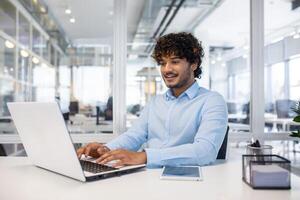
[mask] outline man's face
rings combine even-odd
[[[160,67],[162,76],[165,83],[167,87],[172,89],[176,89],[184,87],[194,81],[194,70],[196,69],[196,65],[192,65],[185,59],[187,58],[180,58],[176,56],[171,56],[167,57],[162,57],[162,61],[160,63]]]

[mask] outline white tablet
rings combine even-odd
[[[175,180],[189,180],[200,181],[203,179],[202,176],[201,167],[197,166],[180,166],[176,167],[166,166],[163,169],[163,171],[160,178],[162,179]]]

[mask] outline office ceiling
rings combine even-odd
[[[76,44],[84,43],[87,44],[92,43],[111,44],[113,36],[113,0],[48,0],[44,0],[44,2],[48,7],[49,11],[60,25],[63,29],[71,41]],[[142,13],[145,0],[127,0],[127,14],[128,12],[127,20],[129,25],[128,28],[128,39],[132,38],[136,30],[136,27],[139,21],[140,17]],[[71,11],[71,14],[66,14],[65,11],[68,7]],[[73,17],[75,18],[75,23],[71,23],[69,19]]]
[[[186,0],[180,8],[167,28],[164,33],[186,30],[191,31],[200,23],[196,30],[197,34],[210,42],[211,45],[220,46],[231,46],[242,45],[249,40],[250,22],[249,1],[233,0]],[[113,34],[113,0],[44,0],[53,16],[63,29],[72,42],[76,44],[112,44]],[[127,0],[128,43],[150,43],[155,41],[153,36],[173,0]],[[268,40],[275,40],[278,35],[287,34],[300,25],[300,13],[299,8],[291,12],[291,0],[265,0],[265,32],[269,36]],[[141,52],[148,53],[145,48],[132,45],[131,52],[141,54]],[[73,11],[71,15],[65,14],[65,8],[69,8]],[[176,0],[172,11],[174,11],[181,1]],[[72,16],[77,21],[71,24],[69,20]],[[169,14],[164,26],[171,17]]]
[[[216,8],[214,12],[205,19],[197,28],[196,32],[212,46],[237,46],[249,44],[250,30],[250,1],[232,0],[225,0],[220,7]],[[264,12],[265,21],[264,19],[265,31],[265,42],[269,43],[277,40],[284,36],[288,35],[296,29],[300,29],[300,9],[291,10],[291,0],[264,0]]]

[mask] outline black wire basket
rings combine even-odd
[[[278,155],[274,155],[270,154],[271,155],[242,155],[242,162],[243,170],[242,168],[243,177],[243,181],[254,189],[291,189],[291,178],[290,174],[291,170],[291,162],[287,159]]]

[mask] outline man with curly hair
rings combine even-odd
[[[201,77],[202,71],[201,65],[204,54],[202,46],[194,36],[189,33],[181,32],[179,33],[170,33],[159,38],[153,52],[152,56],[160,66],[161,75],[166,85],[169,89],[165,94],[156,96],[147,104],[137,122],[127,131],[107,144],[91,143],[81,148],[77,152],[78,156],[87,155],[97,158],[97,162],[104,164],[111,161],[116,161],[115,166],[119,166],[141,164],[147,164],[148,167],[153,167],[187,165],[207,165],[215,161],[225,135],[227,124],[227,111],[226,104],[222,96],[216,93],[199,86],[195,79]],[[142,151],[138,151],[145,142],[147,147]]]

